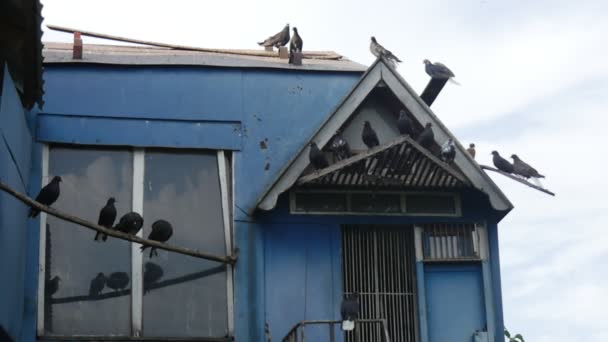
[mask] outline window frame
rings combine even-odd
[[[46,335],[44,309],[45,302],[46,242],[47,214],[41,211],[39,228],[40,236],[39,241],[37,317],[37,337],[49,340],[117,340],[214,341],[233,340],[234,334],[234,266],[226,263],[227,319],[228,338],[224,339],[200,336],[186,337],[142,337],[143,321],[143,257],[138,244],[131,243],[131,336],[69,335]],[[215,151],[220,187],[220,197],[224,230],[225,247],[228,255],[232,253],[234,242],[233,226],[234,198],[234,158],[230,151],[220,150],[187,149],[195,151]],[[140,147],[124,147],[124,150],[132,153],[133,161],[133,177],[132,210],[143,215],[145,162],[146,148]],[[110,147],[103,145],[43,144],[41,159],[41,185],[47,184],[49,180],[49,174],[50,150],[52,146],[62,146],[75,149],[90,147],[102,149]],[[162,148],[168,151],[185,150],[177,148]],[[143,239],[143,229],[136,234]],[[227,181],[231,181],[230,188]]]

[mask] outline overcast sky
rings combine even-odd
[[[403,60],[398,70],[415,89],[421,91],[428,80],[421,61],[425,58],[446,63],[455,73],[461,87],[448,84],[433,106],[433,110],[463,143],[475,142],[478,148],[478,162],[491,165],[490,153],[494,148],[506,156],[516,153],[548,177],[544,184],[558,194],[556,198],[548,196],[498,175],[491,175],[515,205],[515,209],[499,224],[505,325],[531,342],[578,341],[608,341],[607,307],[608,303],[608,267],[602,259],[608,255],[608,226],[608,201],[604,198],[608,185],[606,178],[607,155],[602,133],[608,123],[608,1],[514,0],[335,1],[310,0],[306,1],[115,1],[43,0],[46,23],[148,40],[213,48],[257,49],[256,42],[278,31],[287,23],[297,27],[304,41],[304,50],[333,50],[368,66],[374,59],[368,49],[371,34]],[[45,31],[44,41],[72,41],[71,35]],[[85,44],[97,41],[85,36]]]

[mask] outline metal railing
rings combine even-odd
[[[387,323],[385,319],[362,319],[355,321],[355,328],[350,334],[354,337],[350,341],[359,342],[390,342],[390,339],[387,328]],[[328,325],[327,335],[328,333],[328,339],[316,340],[311,342],[324,342],[322,341],[336,342],[336,333],[335,329],[341,329],[342,320],[306,320],[296,324],[282,340],[284,342],[306,342],[306,327],[312,325]],[[364,325],[375,326],[377,325],[381,333],[379,339],[380,340],[367,340],[358,333]]]

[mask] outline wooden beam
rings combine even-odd
[[[530,187],[539,191],[543,192],[552,196],[555,196],[555,193],[536,185],[531,183],[524,179],[513,175],[502,171],[495,168],[483,165],[480,165],[481,169],[488,170],[496,172],[500,174]]]
[[[4,191],[29,206],[37,209],[60,219],[77,224],[95,231],[103,233],[116,238],[141,244],[177,253],[194,257],[218,262],[226,264],[235,264],[238,258],[236,255],[226,256],[217,256],[181,247],[177,247],[151,240],[143,239],[136,236],[124,233],[98,225],[74,216],[69,215],[51,207],[46,206],[14,190],[2,182],[0,182],[0,190]]]

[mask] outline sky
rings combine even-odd
[[[505,324],[511,331],[523,334],[527,341],[545,342],[561,340],[608,341],[605,309],[608,305],[608,268],[601,261],[608,253],[608,237],[601,222],[608,219],[608,202],[604,198],[608,185],[603,132],[608,123],[608,47],[605,42],[608,31],[608,1],[510,0],[340,1],[183,1],[43,0],[45,23],[146,40],[213,48],[256,49],[255,43],[278,31],[287,23],[297,28],[304,41],[304,50],[331,50],[368,66],[375,60],[369,51],[369,37],[373,35],[403,61],[397,69],[414,88],[421,91],[428,80],[422,61],[426,58],[446,64],[453,70],[461,86],[448,84],[433,105],[433,110],[463,144],[476,143],[479,163],[491,165],[490,151],[496,150],[506,157],[514,153],[547,176],[543,184],[558,195],[551,197],[496,174],[490,174],[516,207],[499,225],[500,250]],[[43,41],[72,41],[71,35],[45,30]],[[85,36],[85,44],[100,41]]]

